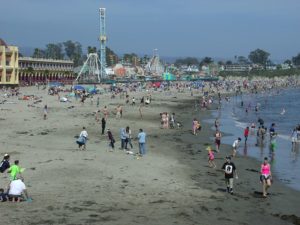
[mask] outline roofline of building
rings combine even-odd
[[[47,62],[51,63],[49,62],[60,63],[68,63],[73,64],[74,62],[70,60],[65,60],[49,59],[41,58],[25,57],[19,57],[19,62],[22,61],[30,61],[43,62]]]

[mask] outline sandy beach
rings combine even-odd
[[[26,168],[24,176],[28,191],[33,200],[32,202],[13,203],[7,202],[0,203],[1,219],[3,224],[139,224],[159,225],[176,224],[202,224],[206,225],[217,224],[279,224],[300,224],[300,193],[285,186],[275,179],[268,198],[264,200],[258,192],[262,192],[259,175],[260,162],[251,158],[239,156],[234,160],[239,174],[239,179],[235,181],[235,192],[233,196],[225,192],[224,174],[221,169],[225,156],[231,151],[230,146],[221,145],[221,153],[216,154],[217,169],[208,168],[206,145],[213,145],[211,124],[207,124],[202,121],[211,117],[210,110],[202,111],[194,109],[194,102],[201,94],[196,92],[192,98],[189,92],[173,94],[168,92],[153,92],[151,105],[142,107],[143,119],[139,115],[139,100],[146,92],[130,93],[130,98],[134,96],[137,100],[136,106],[126,105],[125,100],[118,97],[111,99],[109,94],[100,95],[100,110],[106,105],[110,112],[106,127],[111,130],[116,140],[115,152],[109,152],[107,135],[101,136],[101,122],[96,122],[94,113],[97,109],[95,96],[93,106],[88,98],[83,106],[74,99],[68,103],[60,103],[56,96],[47,95],[47,90],[39,90],[35,87],[21,88],[21,93],[43,97],[41,102],[33,105],[33,100],[25,101],[12,97],[4,104],[0,104],[0,128],[1,142],[0,155],[10,154],[12,164],[15,159],[19,159],[21,167]],[[133,137],[137,136],[140,127],[147,133],[146,155],[139,159],[120,150],[119,129],[130,125]],[[161,129],[159,112],[176,112],[176,120],[182,123],[184,127],[177,129]],[[87,129],[89,138],[86,151],[79,151],[75,141],[84,125]],[[202,130],[197,136],[191,134],[192,121],[194,116],[202,122]],[[123,105],[123,118],[117,120],[113,113],[118,104]],[[1,174],[0,186],[4,187],[8,182],[7,174]],[[43,106],[48,105],[48,119],[43,121]],[[133,139],[133,151],[138,152],[137,140]]]

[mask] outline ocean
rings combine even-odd
[[[300,89],[287,89],[285,90],[275,90],[260,94],[249,94],[231,97],[229,101],[222,100],[221,109],[213,112],[215,118],[220,118],[221,132],[229,133],[230,135],[222,138],[222,143],[232,145],[233,141],[239,137],[243,138],[242,139],[238,152],[245,157],[253,157],[262,162],[264,157],[268,157],[272,167],[272,173],[276,175],[283,183],[297,190],[300,190],[300,165],[299,142],[297,148],[293,148],[290,137],[293,129],[300,123]],[[263,146],[257,145],[256,130],[250,133],[246,146],[244,142],[243,130],[254,122],[258,129],[258,118],[264,119],[264,125],[269,129],[272,123],[275,123],[275,130],[278,134],[276,141],[276,148],[274,152],[270,151],[269,132],[266,139]],[[259,167],[254,169],[260,170]],[[245,111],[247,107],[248,112]],[[257,112],[255,109],[257,106]]]

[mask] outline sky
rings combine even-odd
[[[159,55],[174,57],[185,57],[189,56],[202,58],[206,56],[224,58],[232,58],[236,55],[248,56],[250,51],[260,48],[270,53],[272,59],[287,59],[300,53],[300,0],[294,0],[163,0],[32,0],[0,0],[0,37],[8,43],[22,47],[43,47],[48,43],[56,43],[71,40],[80,42],[84,48],[88,46],[99,46],[99,8],[106,8],[106,29],[108,40],[107,45],[118,54],[133,53],[152,55],[154,49],[158,49]]]

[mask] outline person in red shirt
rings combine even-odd
[[[246,127],[244,131],[245,143],[246,144],[249,134],[249,127]]]

